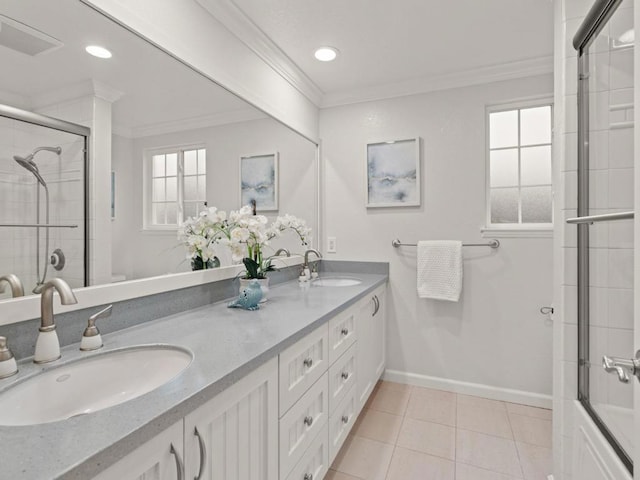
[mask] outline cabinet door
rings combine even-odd
[[[372,325],[372,352],[374,383],[383,375],[386,364],[386,317],[385,312],[386,302],[385,298],[386,294],[386,287],[382,287],[374,292],[374,303],[378,303],[377,312],[371,317]]]
[[[278,476],[278,381],[277,359],[274,358],[185,417],[185,467],[187,479],[206,480],[276,480]]]
[[[183,476],[183,422],[179,421],[171,427],[139,447],[122,459],[96,476],[93,480],[181,480]]]
[[[384,370],[386,360],[384,306],[384,298],[385,286],[378,289],[365,300],[360,303],[356,319],[358,338],[356,343],[357,375],[356,381],[358,412],[362,409],[377,382]]]

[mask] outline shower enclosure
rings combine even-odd
[[[39,293],[43,283],[52,278],[64,278],[73,288],[88,285],[88,270],[86,241],[88,228],[86,198],[87,151],[90,130],[82,126],[0,104],[0,197],[3,207],[0,211],[0,275],[14,273],[21,279],[27,292]],[[8,297],[6,292],[0,299]]]
[[[634,433],[633,428],[633,377],[634,317],[633,285],[634,183],[633,111],[634,97],[634,49],[633,0],[598,0],[591,9],[572,42],[578,53],[578,200],[577,217],[567,221],[577,225],[578,267],[577,289],[578,299],[578,399],[627,468],[633,472]]]

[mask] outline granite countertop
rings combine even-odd
[[[30,359],[20,363],[19,375],[0,381],[0,390],[16,380],[71,360],[123,347],[156,343],[177,345],[191,350],[194,355],[193,363],[172,381],[140,397],[107,409],[57,422],[28,426],[0,426],[0,477],[16,480],[86,479],[90,478],[152,438],[322,324],[387,281],[386,274],[352,274],[362,280],[360,285],[339,288],[308,285],[302,288],[296,280],[271,287],[268,302],[255,312],[228,308],[225,301],[170,316],[103,336],[104,348],[95,352],[79,352],[79,343],[62,349],[62,359],[46,367],[34,365]]]

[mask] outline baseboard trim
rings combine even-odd
[[[448,391],[468,395],[480,396],[486,398],[550,409],[552,408],[552,396],[524,391],[497,387],[430,376],[388,369],[384,372],[383,380]]]

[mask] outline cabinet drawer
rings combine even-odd
[[[356,382],[356,345],[352,345],[329,369],[329,411],[333,412],[346,394]]]
[[[357,401],[356,388],[351,388],[329,419],[329,465],[333,462],[343,444],[357,417]]]
[[[328,377],[326,372],[280,420],[280,478],[285,478],[307,450],[318,433],[326,424],[328,420]]]
[[[328,431],[326,423],[301,459],[286,478],[286,480],[320,480],[326,475],[329,466],[328,457]]]
[[[279,357],[279,413],[281,417],[319,377],[327,370],[328,360],[327,326],[323,325],[281,353]]]
[[[356,341],[356,318],[357,308],[352,307],[341,313],[329,321],[329,365],[334,362]]]

